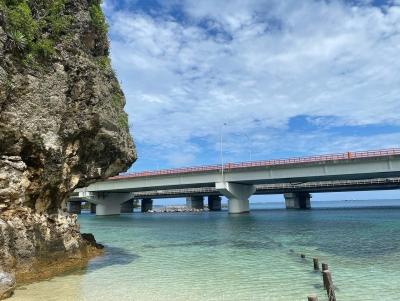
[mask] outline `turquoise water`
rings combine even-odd
[[[307,300],[307,294],[316,293],[320,300],[326,300],[320,273],[313,271],[312,257],[319,257],[320,261],[329,263],[336,289],[337,300],[390,301],[400,300],[400,208],[383,208],[347,209],[315,209],[307,211],[265,210],[253,210],[250,214],[238,215],[229,215],[225,212],[170,214],[143,214],[137,213],[115,217],[99,217],[83,214],[79,218],[83,232],[92,232],[100,242],[108,246],[105,256],[92,260],[86,269],[64,276],[26,286],[17,290],[13,300],[175,300],[283,300],[288,301]],[[305,260],[300,258],[299,253],[307,254]]]

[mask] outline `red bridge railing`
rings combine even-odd
[[[400,148],[395,148],[391,149],[351,152],[302,157],[295,157],[284,159],[276,159],[259,161],[255,161],[235,163],[228,163],[224,164],[224,170],[229,171],[235,169],[256,167],[273,166],[295,164],[319,162],[323,162],[339,160],[344,160],[366,158],[383,157],[395,155],[400,155]],[[175,174],[198,173],[212,171],[221,170],[221,165],[216,164],[214,165],[210,165],[191,167],[180,168],[151,171],[147,171],[123,174],[109,178],[111,180],[125,179],[129,178],[153,176]]]

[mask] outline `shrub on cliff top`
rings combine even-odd
[[[72,20],[72,16],[64,15],[63,16],[63,12],[65,8],[66,0],[56,0],[52,1],[50,0],[46,5],[47,15],[45,19],[49,25],[53,39],[57,39],[63,34],[67,33],[67,32]]]
[[[25,62],[32,62],[36,59],[51,58],[55,53],[55,45],[68,35],[71,24],[72,24],[73,16],[67,14],[65,9],[67,2],[74,0],[0,0],[0,8],[7,20],[5,29],[9,37],[9,45],[15,56]],[[89,0],[89,12],[92,25],[99,34],[106,35],[108,28],[104,15],[100,6],[102,1],[100,0]],[[108,58],[105,56],[98,59],[99,67],[104,70],[110,68],[110,63]]]
[[[1,1],[5,3],[5,5],[16,5],[27,1],[21,0],[3,0]]]
[[[38,1],[16,0],[0,0],[0,7],[6,16],[7,22],[5,27],[10,39],[10,45],[15,54],[22,58],[23,62],[33,62],[35,58],[40,59],[47,59],[55,54],[54,44],[64,35],[68,33],[68,29],[72,20],[72,16],[64,15],[65,5],[68,0],[44,0]],[[34,15],[32,10],[36,12]]]
[[[47,18],[50,25],[52,37],[56,39],[58,39],[61,35],[66,34],[71,23],[71,18],[70,16],[66,16],[58,17],[56,15],[52,15]]]
[[[123,96],[120,91],[116,92],[112,95],[112,103],[113,107],[118,109],[119,108],[123,107]]]
[[[27,40],[25,36],[21,32],[17,31],[12,31],[9,33],[10,43],[11,46],[14,50],[19,51],[23,51],[27,45]]]
[[[127,113],[124,112],[120,113],[120,114],[118,118],[118,123],[121,128],[128,128],[129,126],[128,121],[128,117]]]
[[[91,4],[89,10],[92,24],[99,32],[104,34],[108,32],[108,28],[104,15],[100,6],[100,1],[95,1],[95,2]]]
[[[8,18],[8,26],[11,30],[9,31],[17,31],[24,35],[27,41],[28,45],[31,44],[38,34],[38,22],[33,19],[31,10],[26,2],[22,2],[15,5],[11,5],[7,12]]]
[[[98,65],[102,71],[104,71],[108,69],[109,68],[111,68],[111,62],[109,57],[107,56],[100,56],[97,60]]]
[[[33,51],[36,56],[41,59],[49,59],[50,57],[54,55],[55,51],[53,41],[49,39],[40,39],[35,43],[33,47]]]

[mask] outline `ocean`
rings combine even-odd
[[[297,211],[285,210],[282,203],[253,203],[249,214],[229,215],[226,211],[190,213],[136,213],[110,217],[98,217],[88,214],[79,215],[82,232],[92,232],[99,242],[107,246],[105,255],[91,260],[85,269],[18,288],[12,300],[58,300],[131,300],[144,301],[229,300],[304,301],[309,294],[317,294],[320,300],[328,300],[322,285],[321,273],[313,270],[312,257],[318,257],[320,262],[328,263],[336,290],[337,300],[390,301],[400,300],[400,200],[312,202],[313,210]],[[306,259],[300,258],[300,254],[306,254]]]

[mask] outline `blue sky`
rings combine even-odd
[[[400,1],[336,0],[325,1],[265,0],[105,0],[103,7],[110,25],[111,54],[113,66],[120,80],[127,99],[126,111],[129,115],[139,159],[130,170],[154,169],[218,163],[219,159],[219,139],[222,126],[224,141],[224,155],[227,161],[248,161],[251,155],[253,160],[337,152],[399,147],[400,125]]]

